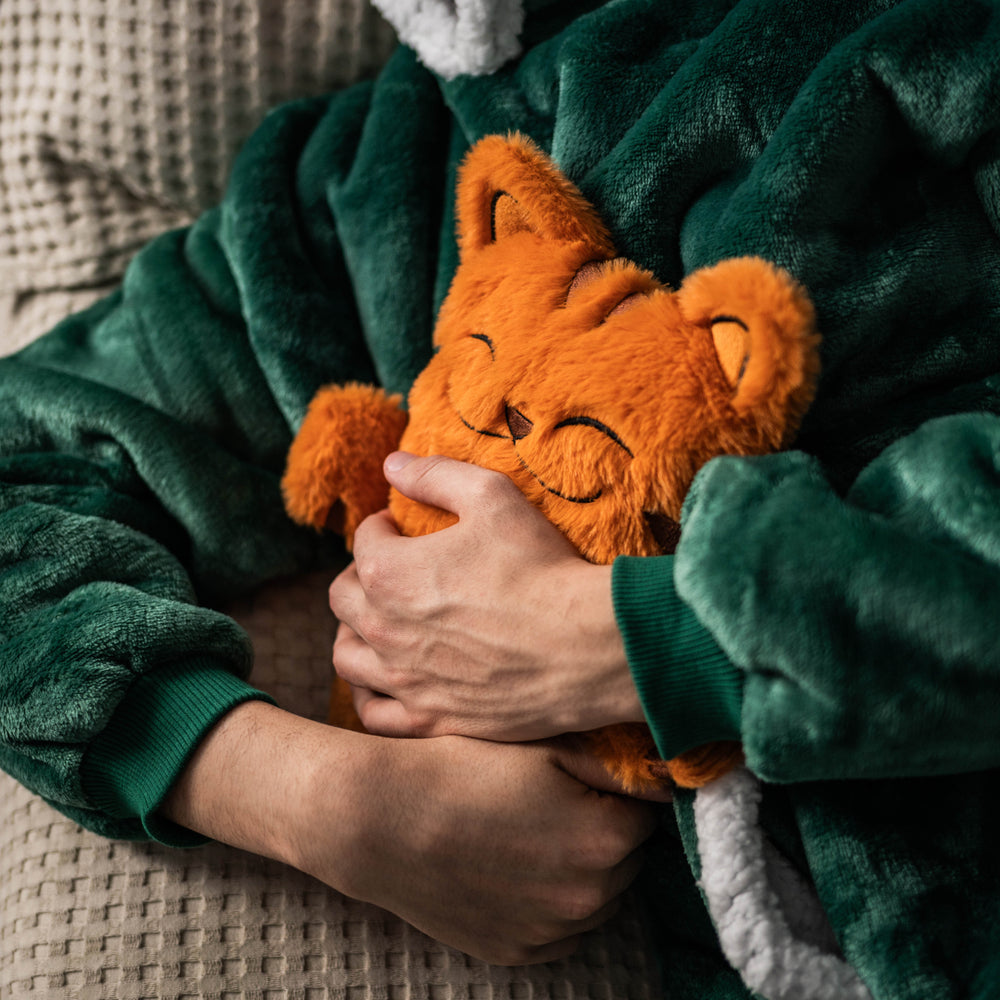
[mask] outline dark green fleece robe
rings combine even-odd
[[[287,446],[315,389],[324,382],[361,378],[404,392],[428,358],[433,320],[456,264],[452,201],[456,163],[480,135],[519,129],[548,150],[608,222],[619,250],[673,284],[691,269],[737,254],[761,254],[790,270],[812,293],[823,337],[820,392],[793,451],[760,459],[716,459],[700,473],[689,496],[676,556],[615,563],[613,595],[631,666],[661,750],[667,756],[714,737],[742,738],[750,767],[768,783],[764,804],[787,849],[810,873],[845,953],[878,999],[1000,996],[1000,823],[990,806],[1000,795],[1000,4],[992,0],[703,0],[530,4],[523,58],[489,77],[439,81],[401,49],[375,83],[274,111],[238,160],[224,203],[188,229],[164,235],[136,256],[120,291],[0,365],[0,765],[70,817],[103,835],[194,842],[155,810],[204,731],[239,701],[262,696],[245,682],[252,658],[245,634],[213,606],[268,579],[314,567],[331,554],[284,516],[277,486]],[[746,996],[717,951],[679,847],[668,843],[650,884],[662,903],[656,926],[673,996]],[[696,871],[688,798],[680,799],[677,825]]]

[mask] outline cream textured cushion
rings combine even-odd
[[[364,0],[44,0],[4,0],[0,5],[0,325],[9,346],[42,331],[56,309],[38,293],[57,292],[56,303],[77,306],[82,299],[65,296],[117,279],[136,250],[154,235],[184,224],[220,199],[235,153],[269,108],[290,98],[327,91],[374,73],[396,43],[391,29]]]
[[[0,287],[22,290],[66,287],[115,277],[137,246],[171,226],[180,225],[220,199],[234,154],[267,109],[291,97],[323,92],[375,71],[394,43],[391,29],[361,0],[157,0],[5,0],[0,7],[0,241]]]

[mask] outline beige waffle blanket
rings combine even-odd
[[[185,222],[219,198],[234,152],[268,107],[284,99],[344,84],[377,68],[394,42],[390,30],[361,0],[1,0],[0,5],[0,355],[11,351],[112,287],[133,252],[152,235]],[[440,945],[381,910],[350,900],[298,871],[216,844],[181,853],[157,845],[109,842],[81,829],[0,772],[0,999],[265,998],[269,1000],[491,1000],[648,998],[658,993],[633,904],[587,940],[572,960],[528,968],[493,968]],[[231,610],[253,636],[257,656],[252,680],[290,710],[319,719],[325,710],[334,623],[326,606],[326,579],[313,577],[273,587]]]
[[[220,199],[235,154],[269,107],[291,98],[328,91],[375,72],[396,43],[390,27],[362,0],[4,0],[0,4],[0,325],[8,344],[40,331],[81,302],[79,291],[115,282],[136,250],[153,236],[187,222]]]

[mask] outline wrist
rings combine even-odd
[[[296,716],[263,701],[252,701],[235,707],[206,734],[162,804],[160,812],[172,821],[218,841],[307,870],[311,847],[317,839],[316,822],[323,821],[322,834],[328,844],[334,834],[350,835],[351,808],[350,786],[360,778],[368,738]],[[316,817],[321,804],[330,806],[322,817]]]
[[[372,901],[364,876],[385,861],[378,854],[380,837],[391,828],[394,814],[393,803],[385,803],[385,789],[392,784],[386,776],[398,776],[397,763],[390,758],[397,741],[315,723],[319,739],[307,751],[310,757],[297,762],[300,769],[300,786],[291,809],[286,851],[282,860],[330,885],[347,896]]]
[[[286,850],[279,817],[285,810],[287,791],[280,772],[281,758],[273,753],[279,730],[289,733],[288,713],[262,702],[248,702],[229,711],[206,733],[161,804],[160,813],[176,823],[212,839],[283,861]]]
[[[570,596],[568,616],[577,640],[569,646],[564,668],[567,672],[567,706],[574,717],[568,721],[568,729],[582,731],[619,723],[644,721],[642,705],[630,672],[623,639],[615,614],[612,593],[612,567],[592,564],[577,560],[562,581],[560,592]]]

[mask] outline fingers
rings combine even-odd
[[[329,590],[329,601],[330,607],[338,621],[332,652],[333,664],[339,677],[353,687],[373,688],[372,678],[377,667],[375,663],[375,652],[359,633],[363,631],[362,620],[366,606],[366,599],[358,578],[356,564],[352,563],[331,584]]]
[[[368,593],[373,587],[377,589],[391,572],[396,556],[396,545],[402,538],[388,511],[381,511],[366,518],[356,529],[353,548],[355,558],[331,583],[328,594],[330,607],[339,621],[346,622],[356,628],[358,618],[365,606]]]
[[[537,964],[554,961],[568,957],[579,947],[584,935],[600,926],[617,913],[621,905],[621,900],[616,898],[609,901],[588,917],[568,922],[560,926],[561,933],[572,930],[567,936],[537,947],[525,949],[515,961],[501,964]]]
[[[664,804],[671,802],[673,797],[670,787],[646,788],[638,791],[626,790],[620,781],[610,772],[605,764],[570,734],[548,742],[556,752],[558,765],[568,774],[585,785],[597,791],[630,796],[655,803]]]
[[[362,623],[371,603],[372,593],[383,586],[385,576],[392,564],[393,557],[391,547],[401,538],[388,512],[381,512],[366,519],[357,529],[354,549],[356,558],[332,581],[328,592],[329,606],[338,621],[349,626],[358,635],[366,637]]]
[[[548,934],[556,934],[557,938],[540,946],[524,950],[513,964],[531,964],[556,960],[567,956],[575,950],[586,933],[602,925],[617,913],[621,906],[622,896],[638,875],[643,865],[643,851],[635,850],[616,866],[603,873],[587,887],[582,885],[573,892],[565,893],[553,918],[553,925]]]
[[[398,570],[403,553],[400,547],[404,543],[401,534],[388,510],[383,510],[366,518],[358,527],[355,533],[353,547],[355,573],[353,578],[357,583],[358,589],[368,596],[386,586]]]
[[[328,590],[328,605],[339,623],[346,623],[357,620],[357,615],[362,596],[357,576],[356,564],[352,561],[348,567],[335,577]],[[341,632],[338,627],[338,637]]]
[[[535,964],[557,960],[569,956],[579,945],[585,934],[599,927],[620,910],[622,894],[634,880],[641,868],[642,858],[636,853],[606,875],[603,883],[596,881],[567,891],[553,892],[550,901],[553,908],[547,919],[540,922],[533,936],[538,943],[523,940],[507,942],[497,939],[491,942],[491,950],[479,956],[493,964],[508,965]]]
[[[366,730],[371,734],[384,737],[401,738],[423,737],[435,735],[434,727],[428,719],[415,718],[398,700],[363,687],[353,687],[354,707]]]
[[[378,699],[387,699],[383,692],[371,687],[369,679],[375,671],[371,665],[376,658],[374,650],[346,623],[341,622],[338,627],[333,646],[333,664],[339,678],[351,686],[355,708],[369,732],[373,732],[366,717],[370,703]],[[388,735],[383,732],[376,735]]]
[[[643,846],[658,828],[660,807],[635,799],[618,796],[607,796],[602,803],[614,815],[614,822],[605,829],[603,836],[597,839],[589,863],[596,869],[615,870],[622,881],[620,892],[627,886],[642,864]]]
[[[397,738],[421,737],[435,735],[435,727],[429,718],[415,715],[392,697],[369,687],[369,678],[377,675],[377,654],[348,626],[342,622],[338,627],[333,648],[333,663],[339,677],[351,687],[354,708],[367,732],[373,735]]]
[[[405,452],[394,452],[384,461],[384,473],[390,484],[409,498],[462,516],[479,507],[500,503],[511,497],[521,497],[520,493],[510,480],[500,473],[438,455],[427,457],[417,457]]]
[[[389,541],[402,537],[390,513],[386,509],[366,517],[356,531],[354,549],[356,553],[360,538],[362,544],[373,548],[380,543]]]

